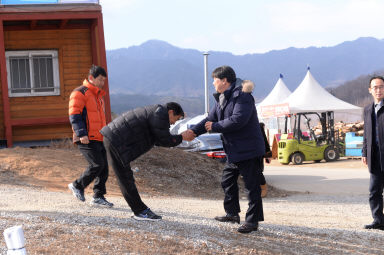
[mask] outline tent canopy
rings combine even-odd
[[[288,98],[288,97],[291,93],[292,92],[288,89],[283,80],[283,77],[280,73],[280,77],[272,90],[264,100],[260,103],[257,105],[260,106],[273,105],[282,103],[284,100]]]
[[[334,111],[336,115],[342,113],[345,114],[351,114],[361,116],[362,108],[351,104],[339,99],[332,95],[327,91],[319,84],[308,70],[306,76],[298,87],[284,102],[289,104],[289,108],[291,113],[316,111],[314,112]]]

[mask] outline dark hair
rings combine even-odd
[[[100,75],[104,77],[108,77],[107,76],[105,69],[102,67],[94,65],[92,65],[89,71],[89,75],[94,76],[92,77],[96,78]]]
[[[232,83],[236,81],[236,75],[234,70],[229,66],[223,66],[216,68],[212,73],[212,78],[217,78],[221,79],[226,78],[229,83]]]
[[[174,115],[182,115],[180,116],[184,117],[184,112],[182,108],[178,103],[174,102],[168,102],[167,104],[166,102],[166,107],[168,111],[171,110],[173,110]]]
[[[376,79],[379,79],[383,81],[384,83],[384,77],[382,76],[374,75],[376,76],[371,77],[369,83],[369,89],[371,86],[371,82]]]

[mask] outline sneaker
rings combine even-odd
[[[84,190],[76,189],[78,188],[74,187],[73,183],[69,183],[71,184],[68,184],[68,188],[72,191],[73,195],[79,200],[83,202],[85,201],[84,192]]]
[[[93,206],[106,207],[110,208],[114,206],[114,204],[106,200],[104,196],[101,197],[93,198],[93,200],[89,203]]]
[[[227,222],[236,223],[240,224],[240,218],[238,214],[237,215],[233,215],[227,214],[224,216],[216,216],[214,219],[221,222]]]
[[[156,214],[149,209],[151,208],[148,208],[146,209],[140,213],[136,214],[134,214],[133,218],[137,220],[144,221],[158,221],[162,219],[162,217]]]

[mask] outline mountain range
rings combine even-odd
[[[278,79],[280,73],[284,74],[284,80],[288,88],[292,91],[298,86],[306,74],[307,66],[311,67],[311,72],[321,85],[325,87],[332,87],[336,86],[365,74],[384,69],[384,40],[367,37],[352,41],[348,41],[332,47],[289,48],[282,50],[275,50],[261,54],[234,55],[230,53],[211,51],[208,58],[208,70],[210,93],[212,90],[210,74],[214,68],[223,65],[228,65],[232,66],[240,78],[254,80],[256,87],[254,95],[258,99],[265,97],[271,90]],[[204,93],[204,65],[203,52],[192,49],[184,49],[173,46],[164,41],[150,40],[138,46],[107,51],[107,55],[110,89],[111,93],[187,97],[201,97]]]
[[[227,52],[210,51],[208,56],[209,94],[213,93],[212,79],[209,74],[217,67],[223,65],[229,65],[233,67],[238,77],[254,81],[256,86],[253,94],[256,101],[260,101],[272,90],[278,79],[280,73],[284,75],[284,81],[290,90],[294,91],[303,79],[309,65],[313,75],[320,84],[325,87],[334,95],[353,104],[362,105],[370,99],[365,82],[369,74],[377,73],[384,69],[384,40],[369,37],[365,37],[352,41],[347,41],[332,47],[289,48],[282,50],[275,50],[262,54],[234,55]],[[191,115],[201,114],[204,110],[204,61],[203,52],[192,49],[182,49],[160,40],[150,40],[138,46],[107,51],[108,72],[112,111],[118,113],[140,106],[171,101],[181,102],[186,111]]]

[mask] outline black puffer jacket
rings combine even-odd
[[[104,137],[110,141],[112,148],[119,158],[120,157],[122,163],[125,167],[131,162],[151,149],[154,145],[166,147],[171,147],[176,146],[182,142],[182,135],[171,135],[169,129],[170,127],[168,111],[166,107],[162,105],[150,105],[152,106],[143,107],[134,109],[123,114],[111,122],[100,131]]]

